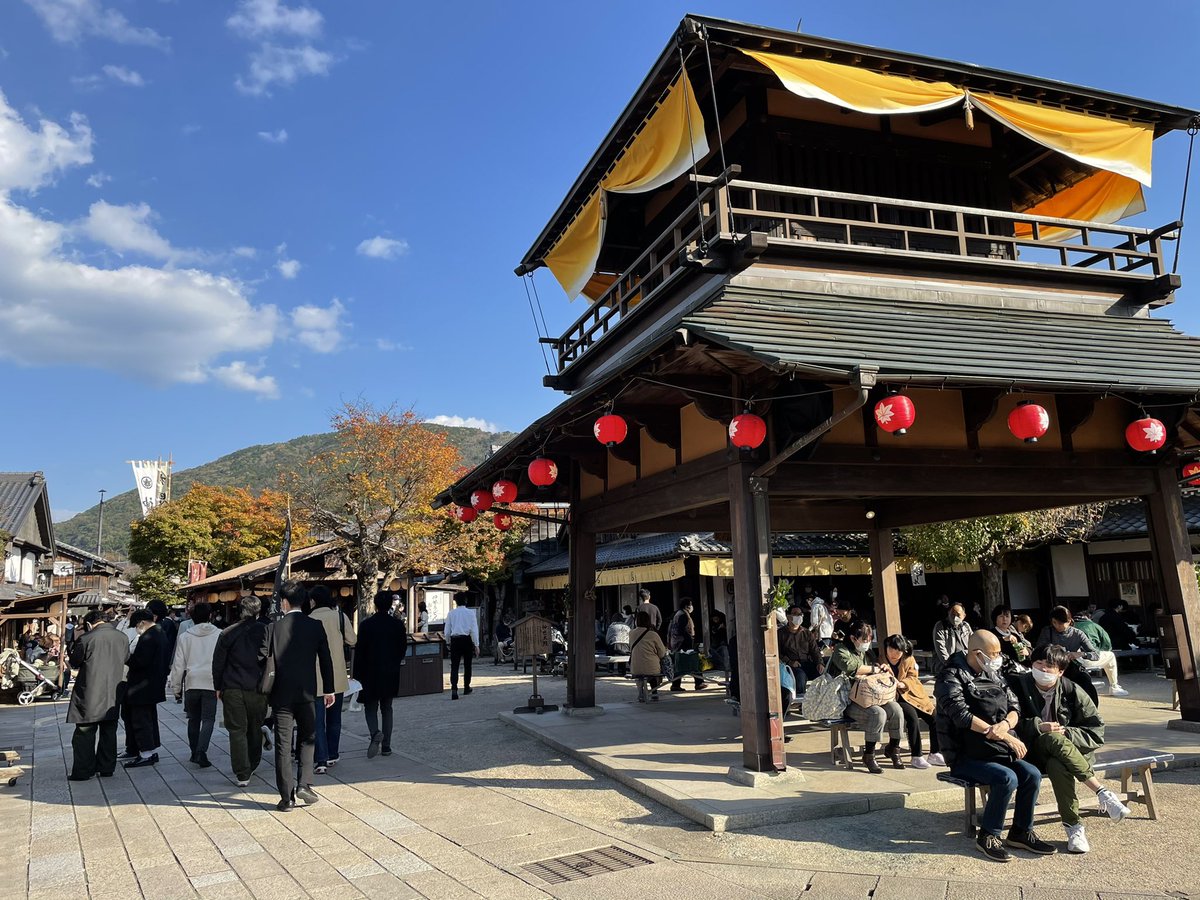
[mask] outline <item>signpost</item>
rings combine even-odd
[[[514,660],[544,655],[548,656],[552,651],[552,635],[554,624],[550,619],[536,615],[529,615],[516,622],[514,626]],[[546,710],[553,711],[558,710],[558,705],[547,705],[537,690],[538,667],[535,663],[531,668],[533,673],[533,691],[526,706],[514,709],[514,713],[528,713],[543,714]]]

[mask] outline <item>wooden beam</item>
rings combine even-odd
[[[877,638],[881,642],[889,635],[902,633],[892,529],[888,528],[871,528],[868,533]]]
[[[728,483],[725,473],[729,453],[723,450],[702,458],[606,492],[581,504],[581,512],[587,516],[592,528],[598,532],[627,530],[639,522],[721,502],[727,499]]]
[[[927,501],[917,498],[902,501],[894,500],[881,501],[873,506],[877,514],[875,521],[881,527],[897,528],[937,523],[984,516],[999,515],[1070,506],[1097,501],[1091,496],[1048,496],[1040,494],[1036,495],[994,497],[984,496],[967,496],[958,498]]]
[[[1090,419],[1094,412],[1097,399],[1095,395],[1078,395],[1062,394],[1055,397],[1055,403],[1057,414],[1056,418],[1064,450],[1069,452],[1073,451],[1073,436],[1076,430]]]
[[[595,583],[596,550],[595,531],[586,528],[586,517],[576,513],[580,481],[578,469],[572,469],[572,513],[569,524],[569,577],[571,612],[568,643],[567,704],[571,708],[595,707]]]
[[[622,403],[620,413],[633,423],[640,424],[654,441],[677,450],[681,447],[681,431],[680,410],[679,406],[655,406],[645,405],[629,406]]]
[[[980,430],[995,414],[999,399],[1005,392],[994,388],[965,388],[960,392],[968,445],[971,450],[979,450],[978,434]]]
[[[806,462],[819,463],[858,464],[880,466],[958,466],[985,470],[999,468],[1039,471],[1044,467],[1063,467],[1080,470],[1131,467],[1131,454],[1125,450],[1103,450],[1072,453],[1047,449],[989,448],[977,450],[959,450],[912,447],[905,438],[888,441],[877,448],[836,445],[824,445]]]

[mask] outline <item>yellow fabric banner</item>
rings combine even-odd
[[[619,568],[601,569],[596,572],[596,585],[600,587],[655,582],[671,581],[684,576],[684,560],[682,557],[671,561]],[[534,586],[535,590],[554,590],[566,588],[569,582],[569,576],[565,574],[535,577]]]
[[[1025,211],[1030,214],[1055,218],[1074,219],[1089,222],[1114,223],[1128,216],[1143,212],[1146,208],[1141,184],[1133,179],[1105,171],[1100,171]],[[1078,234],[1078,230],[1040,226],[1038,238],[1061,241]],[[1032,224],[1015,223],[1014,233],[1017,237],[1030,238],[1033,234]]]
[[[774,577],[800,577],[862,575],[871,575],[870,559],[866,557],[772,557],[772,573]],[[731,578],[734,574],[733,560],[729,558],[707,557],[699,560],[699,575]],[[898,573],[906,574],[915,560],[909,557],[898,557],[895,562]],[[937,570],[927,566],[927,571],[969,572],[978,570],[978,564],[972,565],[957,565],[948,570]]]
[[[638,193],[650,191],[670,183],[691,167],[693,155],[697,161],[707,154],[709,149],[704,127],[704,121],[688,76],[684,71],[601,181],[600,187],[546,255],[544,262],[568,295],[573,299],[581,292],[593,275],[604,239],[604,218],[601,197],[603,191],[618,193]]]

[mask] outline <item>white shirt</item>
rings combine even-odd
[[[457,636],[470,636],[475,647],[479,646],[478,618],[475,610],[464,606],[457,606],[449,612],[445,622],[444,632],[447,639]]]
[[[819,639],[828,639],[832,638],[834,627],[831,615],[822,598],[814,597],[811,607],[810,620],[810,627],[816,630]]]

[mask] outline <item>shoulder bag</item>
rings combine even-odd
[[[345,615],[339,608],[337,611],[339,618],[339,628],[342,639],[343,659],[348,673],[351,669],[353,654],[353,648],[347,645],[345,638]]]
[[[828,670],[808,683],[802,706],[802,713],[805,718],[814,721],[841,718],[850,702],[850,683],[844,674],[831,675]]]
[[[895,700],[897,692],[897,682],[895,677],[889,670],[884,672],[855,677],[850,692],[850,700],[859,707],[866,708],[885,705]]]
[[[276,661],[274,655],[275,622],[268,626],[270,628],[268,653],[259,685],[259,693],[269,695],[272,691],[276,675]]]

